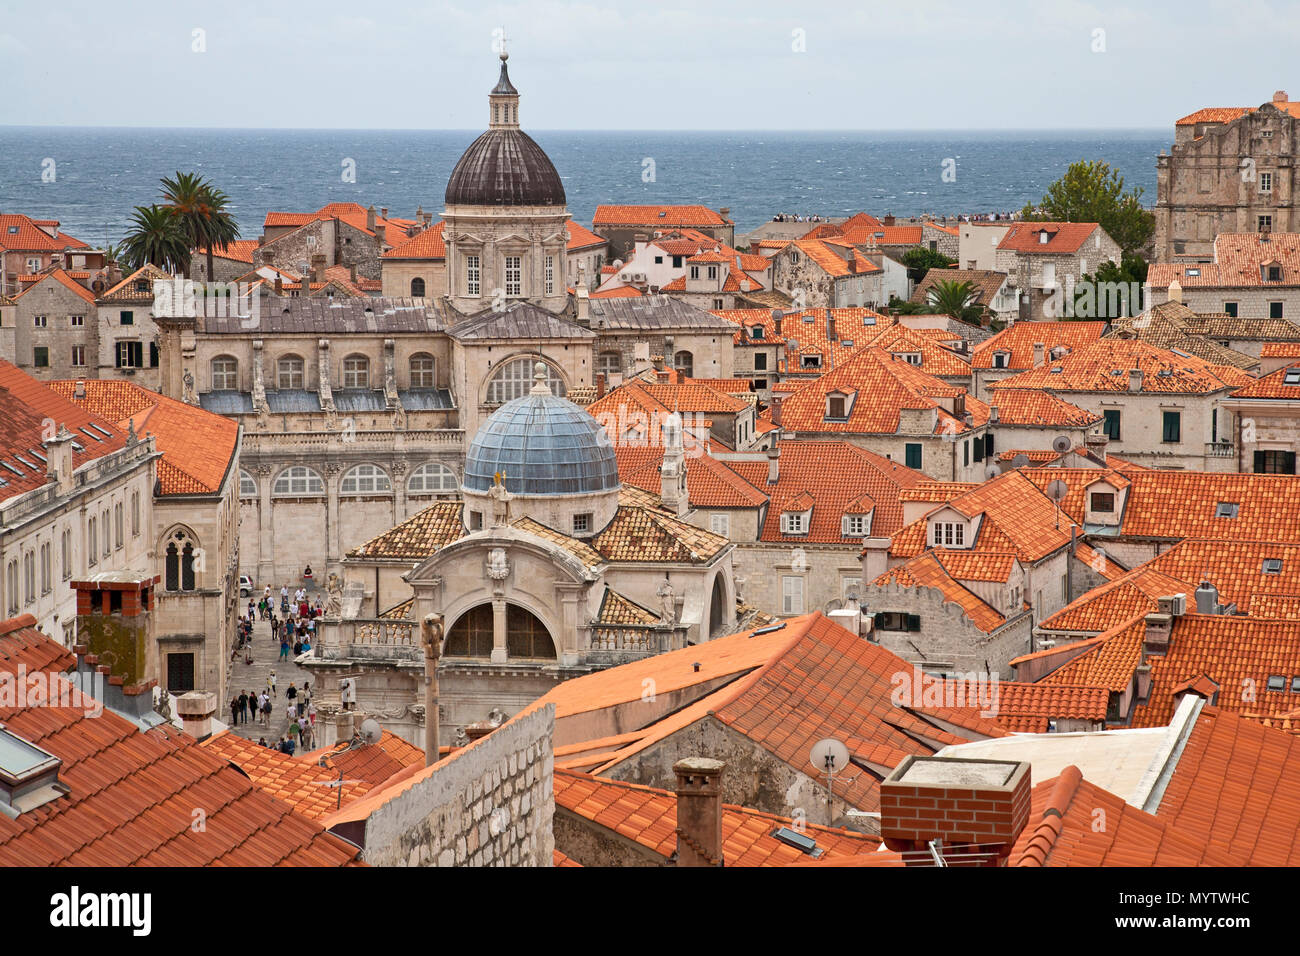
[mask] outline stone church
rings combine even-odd
[[[265,294],[239,302],[205,300],[156,316],[163,393],[237,420],[244,428],[240,477],[240,567],[258,586],[296,584],[309,564],[318,582],[340,569],[346,553],[439,501],[459,500],[467,441],[496,410],[531,391],[539,362],[552,395],[584,401],[662,356],[700,378],[732,377],[733,324],[669,297],[589,301],[581,282],[572,294],[565,283],[566,201],[562,182],[551,160],[519,126],[519,94],[509,78],[503,54],[498,84],[489,93],[489,129],[470,144],[448,180],[443,217],[448,267],[447,295],[441,298],[287,297]]]

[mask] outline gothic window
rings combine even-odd
[[[680,375],[687,377],[693,376],[693,354],[689,351],[683,350],[676,353],[673,360],[674,367]]]
[[[170,535],[165,549],[164,588],[171,592],[195,590],[195,562],[197,549],[188,532],[182,529],[174,532]]]

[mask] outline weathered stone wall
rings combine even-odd
[[[554,813],[552,736],[554,725],[554,705],[547,704],[524,713],[412,779],[404,789],[373,810],[365,820],[362,859],[373,866],[551,866],[554,846],[552,819]]]
[[[553,821],[556,848],[583,867],[623,867],[668,866],[668,859],[637,842],[596,824],[586,818],[558,806]]]

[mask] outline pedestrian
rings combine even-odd
[[[295,753],[295,744],[291,737],[286,736],[285,741],[285,753],[291,756]]]
[[[260,747],[269,747],[264,736],[260,737],[258,742]]]
[[[232,719],[230,724],[234,725],[238,723],[239,706],[238,702],[238,698],[232,697],[230,707]]]
[[[283,638],[281,639],[279,659],[282,660],[288,660],[289,646],[287,639]]]
[[[270,724],[270,719],[272,711],[272,705],[270,697],[264,692],[262,696],[262,703],[261,707],[262,713],[262,719],[265,727],[269,728]]]
[[[296,701],[297,695],[299,694],[292,680],[286,691],[286,698],[291,701]]]
[[[251,642],[250,642],[245,645],[245,664],[250,666],[254,663],[253,658]]]
[[[276,676],[274,670],[270,670],[268,674],[267,681],[269,693],[269,697],[275,698]]]
[[[257,694],[251,690],[247,691],[249,717],[255,722],[259,719],[259,699]]]
[[[317,712],[314,703],[308,705],[307,714],[310,725],[314,728],[316,721]]]
[[[248,698],[246,693],[242,692],[238,698],[238,723],[246,723],[247,718]]]

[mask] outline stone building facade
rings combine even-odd
[[[1284,91],[1277,91],[1271,101],[1256,108],[1203,109],[1177,120],[1174,143],[1167,155],[1163,150],[1157,161],[1157,184],[1155,258],[1160,261],[1210,259],[1215,238],[1220,232],[1300,232],[1300,215],[1294,210],[1298,184],[1296,167],[1297,137],[1300,133],[1300,104],[1292,103]]]

